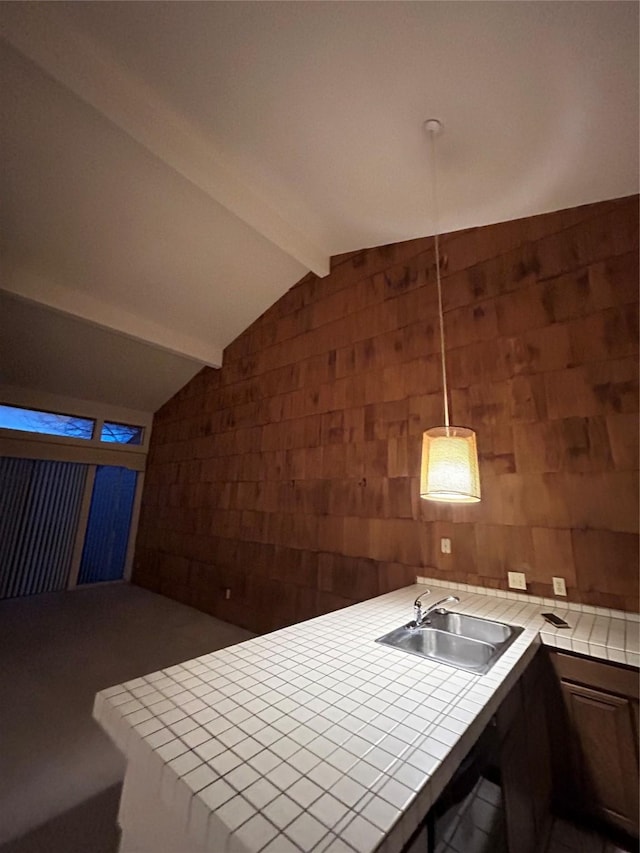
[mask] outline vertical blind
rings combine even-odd
[[[81,503],[88,466],[80,463],[0,457],[0,599],[64,589],[67,584]]]
[[[97,466],[96,473],[83,552],[78,580],[79,584],[115,580],[123,578],[137,476],[136,471],[114,466]]]

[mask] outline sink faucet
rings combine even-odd
[[[422,596],[418,596],[414,603],[414,619],[417,627],[421,627],[430,623],[430,614],[439,609],[447,602],[457,603],[461,600],[456,596],[449,595],[437,601],[424,610],[421,600]]]
[[[422,597],[431,594],[431,589],[427,589],[422,593],[415,599],[414,606],[414,619],[416,626],[420,623],[424,615],[422,602],[421,601]]]

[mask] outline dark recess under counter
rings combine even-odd
[[[548,674],[546,651],[542,647],[513,687],[445,790],[402,853],[436,853],[449,847],[441,842],[447,820],[475,786],[476,779],[482,777],[498,786],[501,791],[501,801],[491,830],[486,837],[486,853],[538,853],[546,848],[552,821],[552,778],[547,729],[545,680]]]
[[[487,751],[476,747],[489,740],[493,757],[483,769],[484,776],[500,784],[504,819],[498,835],[489,836],[487,850],[514,853],[540,853],[547,848],[554,814],[563,815],[600,830],[629,850],[636,849],[638,833],[638,670],[542,647],[500,706],[493,719],[463,764],[477,751],[483,754]],[[455,777],[425,820],[425,824],[408,843],[403,853],[438,853],[442,831],[437,828],[442,814],[465,796],[472,785],[460,796],[456,788],[465,785],[464,774]]]

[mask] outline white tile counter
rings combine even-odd
[[[359,853],[400,851],[533,655],[540,640],[565,648],[637,665],[639,621],[616,614],[554,608],[572,624],[572,630],[552,629],[539,615],[550,607],[539,599],[471,592],[469,588],[430,580],[431,595],[424,599],[427,605],[451,591],[462,599],[453,609],[522,626],[526,629],[486,675],[475,675],[373,642],[380,636],[412,619],[412,601],[425,587],[418,584],[99,692],[93,714],[129,760],[120,818],[123,829],[122,851],[240,853]],[[156,838],[148,848],[139,839],[150,823],[155,825]],[[143,801],[153,812],[144,814]]]

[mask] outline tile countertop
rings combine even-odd
[[[500,593],[420,578],[433,590],[426,605],[450,592],[461,597],[454,610],[523,626],[525,630],[485,676],[472,674],[375,643],[377,638],[412,619],[412,602],[426,587],[417,584],[101,691],[96,697],[93,715],[131,762],[144,772],[150,788],[193,841],[212,853],[228,850],[250,853],[399,853],[534,654],[540,642],[610,660],[638,665],[638,616],[565,605],[515,594]],[[572,625],[572,630],[552,628],[539,616],[552,608]]]

